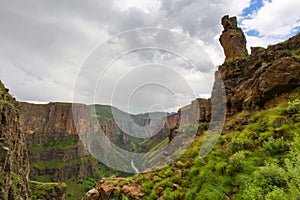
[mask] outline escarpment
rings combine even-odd
[[[274,45],[272,45],[265,49],[260,47],[251,48],[252,51],[250,56],[240,58],[236,60],[225,62],[220,66],[218,70],[221,76],[225,86],[227,103],[227,110],[230,115],[234,114],[243,110],[251,111],[261,109],[266,105],[268,101],[282,94],[290,91],[295,88],[300,86],[300,61],[299,57],[300,51],[300,34],[297,35],[284,42]]]
[[[8,89],[5,88],[1,81],[0,83],[0,120],[1,124],[0,129],[0,199],[29,199],[30,190],[28,182],[29,168],[29,164],[26,144],[25,137],[24,133],[20,131],[19,114],[19,103],[8,93]]]
[[[44,176],[48,176],[52,177],[47,181],[63,181],[74,177],[78,180],[88,177],[97,175],[97,161],[93,158],[90,155],[82,143],[77,133],[73,118],[72,109],[72,104],[66,103],[51,103],[43,105],[39,105],[26,103],[21,103],[21,112],[20,121],[27,140],[29,152],[29,157],[31,169],[30,174],[30,179],[37,180]]]
[[[226,60],[223,64],[219,66],[218,70],[225,87],[227,103],[227,111],[229,115],[245,110],[251,111],[263,108],[268,101],[282,94],[300,86],[300,61],[299,57],[300,51],[300,33],[284,42],[274,45],[269,46],[265,49],[261,47],[251,47],[251,55],[247,56],[246,44],[246,40],[242,30],[237,27],[236,18],[234,17],[230,18],[227,16],[222,17],[222,23],[224,30],[220,38],[220,41],[224,49]]]
[[[62,183],[42,183],[29,180],[30,167],[29,166],[28,147],[25,133],[22,131],[20,121],[21,121],[20,110],[21,104],[14,99],[0,81],[0,123],[1,121],[0,131],[0,199],[6,200],[43,199],[51,199],[64,200],[66,192],[66,185]]]
[[[160,136],[162,138],[161,139],[165,137],[167,133],[167,135],[171,141],[174,136],[172,131],[179,127],[179,125],[186,125],[190,124],[197,125],[200,123],[205,124],[205,126],[199,126],[199,128],[197,132],[197,134],[201,134],[206,128],[207,130],[207,122],[209,122],[211,117],[211,101],[212,100],[208,99],[199,98],[192,101],[191,104],[179,109],[178,112],[172,115],[166,117],[162,119],[162,123],[164,124],[162,128],[156,137]]]
[[[178,112],[170,116],[166,117],[166,119],[163,119],[163,123],[165,123],[164,127],[167,131],[173,128],[180,123],[181,124],[197,124],[200,122],[208,122],[210,121],[211,113],[211,101],[212,100],[208,99],[199,98],[192,101],[191,104],[179,109]]]

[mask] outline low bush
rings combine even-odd
[[[238,173],[244,171],[245,163],[245,154],[241,151],[240,151],[236,153],[231,156],[229,160],[230,166],[232,167],[232,171],[236,173]]]
[[[240,138],[237,137],[233,138],[229,144],[229,149],[233,152],[231,153],[235,153],[242,150],[247,150],[248,148],[248,150],[252,148],[252,144],[251,146],[252,141],[250,139],[244,138]]]
[[[283,137],[276,139],[272,138],[274,137],[269,137],[268,141],[265,141],[263,145],[263,148],[268,155],[272,155],[281,154],[287,152],[289,150],[289,146],[287,142],[286,141],[285,142]]]
[[[273,190],[275,186],[281,188],[279,187],[283,187],[287,186],[287,174],[283,168],[275,164],[266,164],[266,166],[260,167],[253,173],[253,184],[263,189],[264,193],[267,193]]]
[[[300,112],[300,100],[298,99],[294,99],[296,100],[290,101],[288,102],[287,113],[291,114],[295,114]]]
[[[276,187],[275,188],[275,189],[267,194],[266,193],[265,200],[289,200],[289,196],[287,194],[284,190],[284,189]]]

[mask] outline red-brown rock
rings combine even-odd
[[[245,36],[243,32],[240,28],[237,27],[237,21],[236,17],[231,17],[230,19],[228,15],[227,15],[222,18],[222,24],[224,28],[224,30],[221,35],[219,40],[224,50],[225,56],[226,56],[226,60],[234,59],[244,55],[248,55],[248,53],[246,47],[246,40]]]

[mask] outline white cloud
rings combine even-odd
[[[149,12],[153,10],[153,9],[157,9],[159,6],[159,1],[157,0],[124,0],[120,1],[114,1],[114,5],[119,9],[122,11],[125,11],[129,9],[127,8],[132,8],[132,7],[140,9],[144,11],[145,12]]]
[[[240,16],[244,8],[250,6],[250,0],[142,0],[116,0],[112,1],[108,0],[97,1],[93,0],[82,1],[78,0],[70,1],[65,0],[57,1],[35,1],[29,0],[25,2],[19,1],[10,1],[0,6],[0,77],[18,100],[45,101],[72,101],[73,84],[84,60],[95,47],[114,34],[131,29],[145,27],[160,27],[177,31],[190,37],[203,48],[210,58],[214,65],[221,64],[224,59],[223,51],[218,40],[222,30],[220,19],[227,14]],[[248,44],[264,46],[270,42],[274,42],[290,33],[295,26],[299,25],[297,11],[299,7],[299,0],[274,0],[270,3],[268,2],[250,19],[243,19],[242,24],[245,30],[256,29],[262,34],[262,38],[247,36]],[[122,73],[127,71],[135,63],[154,62],[173,66],[192,87],[197,88],[195,94],[187,94],[183,91],[177,92],[179,96],[185,97],[187,102],[198,96],[207,96],[207,92],[202,84],[197,84],[197,77],[195,72],[179,58],[158,51],[154,52],[144,51],[139,53],[131,54],[130,59],[122,59],[107,79],[106,93],[112,89],[109,80],[116,80]],[[188,56],[205,76],[210,87],[212,87],[214,66],[207,65],[202,59],[197,59],[197,53],[179,38],[171,37],[167,34],[158,33],[156,38],[151,35],[143,37],[137,34],[120,41],[114,46],[110,46],[104,54],[110,56],[117,52],[121,52],[125,49],[137,47],[141,45],[168,46],[174,48],[184,56]],[[82,102],[90,103],[89,91],[93,89],[90,84],[98,69],[94,68],[83,79],[84,84],[80,88]],[[140,96],[139,109],[150,104],[153,99],[144,94]],[[175,76],[171,76],[163,80],[174,87],[178,82]],[[148,74],[141,73],[135,76],[145,80]],[[176,108],[175,101],[166,109]],[[180,51],[187,49],[186,53]]]
[[[296,0],[271,0],[273,1],[263,0],[263,6],[251,15],[250,15],[248,19],[244,19],[241,23],[242,27],[246,32],[252,30],[259,32],[259,36],[247,36],[249,46],[266,46],[269,44],[273,44],[278,42],[284,40],[293,33],[295,27],[300,26],[300,17],[299,13],[300,1]]]

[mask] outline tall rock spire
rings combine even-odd
[[[246,47],[246,41],[247,43],[245,36],[243,32],[240,28],[237,27],[237,21],[236,17],[231,17],[230,19],[228,15],[227,15],[222,18],[222,24],[224,28],[224,29],[219,39],[220,42],[224,50],[225,56],[226,56],[226,60],[233,59],[244,55],[248,55],[248,53]]]

